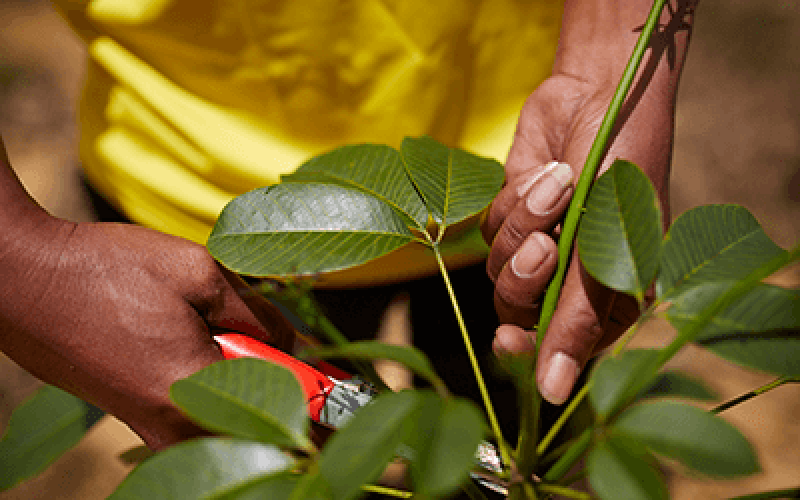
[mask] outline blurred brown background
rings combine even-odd
[[[740,203],[752,211],[779,245],[787,247],[800,240],[800,8],[795,0],[703,0],[699,8],[692,47],[680,90],[672,186],[673,214],[678,214],[693,206],[710,203]],[[13,165],[32,195],[54,215],[77,221],[90,221],[93,216],[80,180],[77,153],[76,109],[85,63],[85,49],[45,0],[0,0],[0,127]],[[674,499],[724,498],[766,489],[800,485],[800,386],[786,386],[723,414],[756,443],[764,473],[738,481],[711,481],[672,477],[670,486]],[[104,499],[129,470],[116,456],[140,442],[125,426],[108,417],[103,419],[83,442],[38,478],[0,495],[4,499]],[[674,360],[673,365],[702,378],[726,400],[766,382],[772,377],[748,372],[692,348]],[[37,386],[37,382],[0,354],[0,432],[5,428],[13,408]],[[661,344],[670,333],[660,325],[651,327],[637,342],[641,345]],[[774,278],[782,285],[800,287],[800,267]]]

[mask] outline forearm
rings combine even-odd
[[[651,37],[649,45],[627,98],[617,118],[616,131],[612,136],[610,148],[604,162],[605,168],[618,157],[634,162],[646,172],[657,189],[662,204],[665,226],[670,221],[668,188],[678,83],[688,50],[694,11],[698,0],[667,0],[667,5],[662,11],[658,26]],[[560,43],[554,67],[554,74],[567,76],[582,81],[587,93],[584,97],[595,103],[604,103],[601,109],[582,110],[579,105],[576,112],[590,114],[584,121],[595,121],[598,126],[607,103],[615,91],[653,4],[653,0],[566,0]]]
[[[574,76],[599,86],[616,86],[653,4],[653,0],[565,0],[565,5],[559,46],[554,67],[554,73]],[[673,98],[688,49],[694,10],[699,0],[667,0],[667,6],[662,12],[658,27],[650,42],[650,49],[643,62],[643,68],[650,67],[649,86],[656,88],[668,98]],[[640,69],[639,77],[648,71]]]
[[[19,322],[30,315],[31,308],[47,285],[48,278],[58,262],[58,249],[69,231],[71,224],[51,216],[32,199],[20,182],[10,165],[0,137],[0,277],[0,351],[8,353],[28,341],[13,333],[18,330]]]

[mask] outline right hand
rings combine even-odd
[[[0,285],[0,347],[12,359],[43,381],[60,387],[119,417],[141,436],[150,448],[156,450],[205,432],[186,418],[168,399],[169,385],[224,357],[212,337],[212,328],[223,327],[244,331],[262,341],[288,350],[294,341],[294,329],[275,307],[258,295],[241,298],[238,292],[247,286],[234,274],[220,267],[201,245],[156,231],[131,225],[100,223],[74,224],[46,216],[11,244],[3,244],[0,263],[4,279]]]

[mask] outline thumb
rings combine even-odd
[[[226,294],[231,294],[223,302],[224,308],[216,314],[212,327],[234,330],[248,335],[256,339],[274,346],[286,352],[291,353],[296,341],[296,330],[289,320],[285,318],[278,308],[252,288],[240,277],[235,273],[220,266],[222,272],[230,286],[230,290],[226,290]]]
[[[560,405],[567,400],[579,375],[599,343],[606,343],[605,337],[612,334],[605,329],[615,294],[592,278],[582,267],[575,250],[561,293],[556,311],[551,321],[541,346],[537,363],[537,383],[543,397],[553,404]]]

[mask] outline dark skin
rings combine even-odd
[[[539,302],[557,265],[556,229],[569,204],[574,182],[569,181],[569,170],[545,169],[545,165],[554,160],[570,164],[573,179],[577,179],[600,123],[651,6],[651,0],[568,0],[565,5],[562,34],[552,76],[533,93],[522,110],[515,137],[506,164],[506,184],[492,204],[482,227],[485,239],[492,245],[486,268],[495,285],[495,306],[503,325],[496,331],[495,351],[519,352],[529,350],[535,334],[529,330],[536,322]],[[661,30],[655,35],[621,119],[601,167],[601,173],[618,157],[637,163],[653,181],[661,201],[665,224],[669,221],[668,184],[676,91],[688,44],[694,2],[673,1],[668,12],[661,16]],[[630,298],[612,293],[589,276],[581,266],[574,251],[557,308],[542,344],[537,369],[537,382],[544,397],[556,405],[566,400],[579,373],[590,357],[619,337],[638,317],[637,304]]]
[[[242,280],[218,266],[203,247],[183,239],[131,225],[75,223],[52,217],[32,200],[14,174],[0,142],[0,350],[41,380],[68,390],[124,420],[155,450],[203,433],[170,403],[167,392],[171,383],[223,358],[211,335],[216,327],[234,327],[287,350],[293,343],[293,328],[269,303],[256,296],[241,299]],[[491,207],[483,228],[486,239],[493,242],[487,269],[496,284],[496,306],[504,323],[496,333],[495,349],[509,351],[528,350],[534,308],[555,267],[554,231],[568,203],[572,190],[562,169],[540,175],[543,166],[554,159],[570,164],[576,177],[649,7],[649,0],[566,0],[561,42],[553,75],[532,94],[521,113],[517,133],[506,164],[507,184]],[[638,314],[629,304],[587,277],[574,257],[559,305],[539,356],[539,382],[546,397],[557,404],[565,399],[577,373],[594,351],[615,339]],[[618,156],[641,165],[655,183],[665,207],[675,92],[688,42],[688,32],[681,29],[662,37],[674,43],[672,65],[656,50],[646,88],[629,109],[604,163],[605,168]],[[544,375],[558,352],[573,360],[572,370],[561,370],[547,388]],[[661,22],[672,25],[668,15]]]
[[[4,151],[0,155],[0,222],[4,228],[0,248],[0,265],[4,278],[0,284],[0,347],[10,358],[42,380],[65,389],[124,420],[154,450],[203,433],[172,405],[167,395],[171,383],[223,358],[211,335],[214,327],[227,327],[246,331],[264,341],[289,349],[294,339],[292,326],[265,300],[255,295],[243,300],[238,292],[246,285],[235,275],[219,267],[202,245],[138,226],[106,223],[78,224],[51,217],[30,199],[13,174]]]

